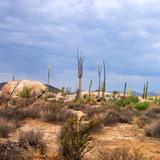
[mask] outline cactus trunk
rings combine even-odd
[[[92,84],[92,80],[90,81],[89,90],[89,98],[91,95],[91,90]]]
[[[127,82],[125,82],[123,95],[125,98],[127,86]]]

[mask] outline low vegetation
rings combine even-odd
[[[135,103],[135,108],[139,110],[144,110],[148,108],[149,107],[149,103],[147,102],[140,102],[136,104]]]
[[[2,117],[0,117],[0,137],[5,138],[7,138],[9,136],[9,132],[10,133],[15,129],[19,127],[19,123],[17,121],[13,120],[7,120],[6,118]]]
[[[32,88],[31,88],[28,86],[24,86],[24,87],[20,93],[19,94],[20,97],[23,98],[31,98],[33,96],[31,94]]]
[[[124,146],[122,147],[116,148],[112,150],[102,150],[104,149],[99,150],[98,155],[98,160],[147,160],[147,159],[142,153],[135,149],[133,149],[133,152],[130,147]]]
[[[158,120],[160,119],[156,120],[149,125],[145,128],[145,134],[150,137],[160,138],[160,120]]]

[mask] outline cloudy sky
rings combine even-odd
[[[125,81],[127,81],[129,89],[142,91],[144,83],[148,80],[150,85],[150,90],[155,91],[160,91],[160,4],[160,0],[0,0],[0,81],[7,81],[12,79],[13,73],[17,79],[28,79],[39,80],[43,82],[47,82],[47,68],[48,64],[52,64],[52,84],[59,87],[64,86],[69,86],[75,89],[77,82],[77,71],[76,52],[77,48],[82,49],[85,58],[83,84],[83,88],[87,89],[91,78],[93,81],[93,88],[97,89],[97,65],[101,63],[105,58],[107,69],[107,90],[122,90]]]

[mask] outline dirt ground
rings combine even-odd
[[[155,138],[150,138],[145,136],[144,133],[143,129],[140,129],[137,125],[133,123],[134,124],[117,124],[114,126],[109,127],[105,127],[104,129],[97,133],[92,136],[95,143],[96,144],[95,147],[99,147],[99,146],[107,149],[108,148],[112,149],[118,147],[122,147],[124,146],[134,148],[138,150],[146,156],[147,158],[155,160],[160,160],[160,140]],[[93,158],[95,154],[94,149],[91,153],[91,154]]]

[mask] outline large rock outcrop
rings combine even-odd
[[[18,80],[16,81],[11,81],[5,84],[2,88],[2,94],[5,96],[10,96],[14,97],[16,96],[20,96],[20,95],[24,89],[25,88],[29,88],[30,90],[30,94],[35,96],[39,96],[43,94],[43,93],[47,91],[47,87],[42,83],[38,81],[24,80]]]

